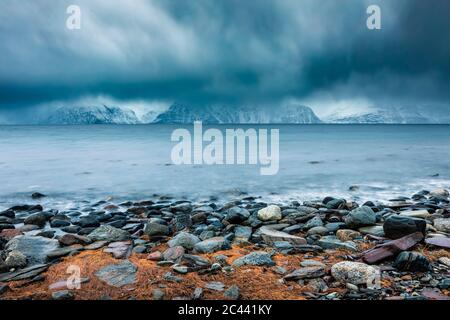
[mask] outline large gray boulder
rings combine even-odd
[[[27,259],[29,265],[42,264],[47,261],[47,254],[59,248],[59,244],[57,240],[45,238],[46,237],[24,235],[20,235],[13,238],[6,244],[5,249],[8,253],[14,251],[18,251],[24,255]]]
[[[345,221],[346,225],[350,228],[358,228],[366,226],[375,225],[376,223],[377,217],[375,213],[370,207],[366,206],[362,206],[353,210],[345,217]]]

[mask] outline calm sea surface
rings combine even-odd
[[[450,187],[450,125],[326,125],[239,126],[243,128],[275,128],[280,130],[280,169],[276,176],[261,176],[258,165],[189,165],[177,166],[171,164],[171,150],[175,143],[170,140],[172,131],[180,126],[158,125],[126,126],[95,125],[91,126],[0,126],[0,209],[18,203],[34,203],[30,198],[31,192],[38,191],[50,196],[39,202],[68,205],[84,199],[92,201],[110,196],[120,199],[145,199],[154,194],[182,196],[192,199],[202,199],[211,196],[228,197],[244,192],[262,197],[304,200],[330,195],[362,200],[383,200],[402,195],[409,196],[422,189],[432,189],[438,187]],[[349,191],[349,186],[359,186],[357,191]],[[238,126],[217,126],[221,130]],[[193,126],[183,126],[191,131]]]

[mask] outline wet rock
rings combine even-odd
[[[433,197],[443,199],[447,199],[449,196],[449,192],[447,190],[443,189],[438,189],[431,191],[429,195]]]
[[[361,237],[361,234],[358,232],[353,230],[347,229],[341,229],[336,231],[336,237],[341,241],[350,241],[355,239]]]
[[[0,217],[5,217],[13,219],[15,218],[15,212],[13,210],[10,209],[0,212]]]
[[[171,247],[181,246],[187,250],[192,250],[197,243],[201,241],[198,237],[190,233],[184,232],[179,232],[174,238],[169,241],[168,240],[168,245]]]
[[[23,232],[17,229],[5,229],[0,232],[0,239],[1,239],[7,242],[8,241],[15,237],[19,235],[23,235]]]
[[[15,229],[15,226],[13,224],[9,223],[0,223],[0,231],[6,230]]]
[[[76,244],[87,245],[91,243],[92,242],[90,238],[83,236],[71,234],[65,234],[58,239],[59,243],[63,246],[70,246]]]
[[[266,252],[253,252],[249,254],[239,258],[233,261],[233,266],[238,267],[245,266],[243,265],[262,266],[274,266],[275,264],[272,259],[272,255]]]
[[[71,291],[65,290],[60,290],[62,291],[57,291],[52,293],[52,299],[55,300],[72,300],[74,299],[74,295]]]
[[[105,225],[104,225],[100,227],[91,232],[88,237],[93,241],[107,241],[111,242],[122,241],[128,240],[130,238],[130,234],[126,231],[111,226]]]
[[[74,224],[78,225],[82,228],[96,228],[100,226],[100,224],[98,220],[94,217],[90,216],[86,216],[81,218],[77,221],[74,222]]]
[[[279,206],[273,205],[271,205],[267,207],[259,210],[257,214],[258,219],[262,221],[275,221],[280,220],[282,219],[281,210]]]
[[[362,257],[363,261],[370,264],[374,264],[397,255],[400,252],[408,250],[423,240],[424,236],[421,232],[417,232],[395,240],[382,244],[378,245],[372,249],[368,250],[364,252]]]
[[[97,271],[95,274],[99,279],[107,283],[108,285],[116,287],[121,287],[127,285],[133,284],[136,280],[136,274],[137,270],[136,266],[127,260],[119,264],[111,264],[104,267]]]
[[[196,243],[194,247],[194,252],[199,253],[213,253],[213,252],[225,249],[229,247],[229,243],[226,241],[224,237],[215,237]]]
[[[367,265],[363,263],[357,262],[344,261],[334,264],[331,269],[331,275],[338,281],[342,283],[350,283],[355,285],[359,285],[363,284],[369,287],[373,285],[376,278],[379,274],[379,270],[372,266]]]
[[[422,272],[431,271],[432,269],[431,265],[427,258],[421,254],[417,252],[411,252],[405,251],[407,252],[401,252],[397,257],[394,264],[394,267],[401,271]]]
[[[26,235],[22,235],[14,238],[7,243],[5,247],[6,251],[10,252],[13,251],[18,251],[25,255],[30,265],[46,263],[47,259],[47,254],[52,251],[58,248],[59,244],[57,240],[49,239],[42,237],[35,237]]]
[[[43,228],[45,225],[48,219],[48,217],[46,214],[42,213],[36,213],[29,216],[24,220],[24,224],[36,225],[37,226],[41,228]]]
[[[352,251],[357,251],[357,246],[354,242],[350,241],[347,241],[343,242],[334,236],[323,236],[317,241],[317,245],[318,245],[324,249],[344,249]]]
[[[375,213],[371,208],[366,206],[362,206],[351,211],[344,219],[346,224],[349,228],[357,228],[366,226],[375,225],[377,219]]]
[[[67,233],[71,233],[75,234],[79,232],[81,229],[81,227],[77,226],[69,226],[65,227],[62,227],[61,230]]]
[[[227,289],[224,293],[224,297],[227,299],[236,300],[238,300],[240,296],[240,291],[238,286],[234,285],[233,285]]]
[[[45,230],[47,231],[43,231],[36,234],[36,236],[44,237],[47,238],[52,239],[54,237],[55,233],[55,231],[51,230]]]
[[[450,233],[450,218],[445,218],[447,219],[435,219],[434,222],[434,227],[439,231],[446,233]]]
[[[426,223],[423,219],[417,219],[399,215],[395,215],[388,218],[385,222],[383,226],[384,232],[386,237],[392,239],[398,239],[410,234],[417,232],[420,232],[425,235]]]
[[[296,281],[304,279],[311,279],[321,277],[325,275],[325,271],[324,267],[320,266],[312,266],[308,267],[305,267],[297,269],[291,273],[283,277],[286,281]]]
[[[47,196],[43,194],[38,192],[33,192],[35,193],[32,193],[31,197],[34,199],[40,199],[45,197]]]
[[[151,237],[160,236],[167,236],[170,234],[170,230],[168,226],[156,223],[149,222],[145,227],[144,231],[144,235],[145,234]]]
[[[329,201],[324,205],[329,209],[339,209],[344,205],[346,204],[346,200],[344,199],[333,199]]]
[[[235,206],[229,209],[225,218],[227,221],[233,224],[237,224],[241,223],[246,220],[250,217],[250,212],[246,209]]]
[[[303,245],[307,243],[305,239],[301,237],[296,236],[283,232],[271,229],[272,228],[265,227],[261,227],[258,232],[261,237],[263,240],[267,245],[273,246],[274,242],[279,241],[286,241],[294,245]]]

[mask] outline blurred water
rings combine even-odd
[[[180,126],[160,125],[126,126],[95,125],[91,126],[0,126],[0,209],[21,202],[31,203],[30,194],[36,190],[50,196],[43,202],[60,202],[68,205],[81,199],[93,200],[111,196],[121,199],[145,199],[154,194],[166,194],[194,199],[216,195],[221,196],[232,195],[239,191],[255,195],[304,200],[329,195],[358,199],[387,199],[399,195],[409,196],[419,190],[450,186],[450,125],[287,125],[265,126],[234,126],[245,128],[278,128],[280,132],[280,170],[276,176],[260,176],[259,166],[239,165],[210,166],[206,165],[177,166],[171,165],[171,149],[175,144],[170,139],[172,131]],[[360,186],[357,192],[347,191],[350,185]],[[223,130],[233,126],[215,126]],[[183,126],[189,130],[193,126]]]

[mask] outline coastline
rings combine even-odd
[[[449,283],[450,241],[450,204],[448,190],[440,189],[429,191],[420,191],[409,197],[401,197],[388,202],[372,202],[358,203],[340,198],[326,197],[317,201],[265,203],[259,198],[244,194],[228,202],[214,201],[196,202],[163,196],[141,201],[115,202],[111,199],[89,203],[82,207],[59,212],[50,206],[26,205],[15,206],[0,213],[0,299],[136,299],[141,300],[164,299],[208,299],[281,300],[434,299],[441,300],[450,299]],[[36,192],[33,196],[37,202],[45,196]],[[70,284],[80,288],[68,288]]]

